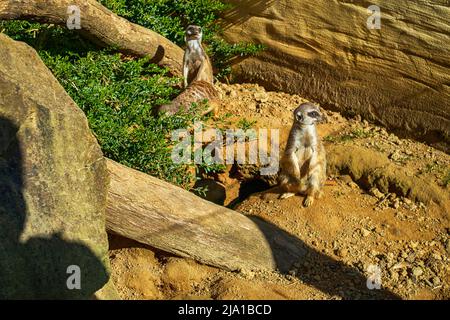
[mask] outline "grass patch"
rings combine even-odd
[[[123,164],[186,188],[192,185],[195,170],[188,170],[195,164],[174,164],[171,159],[171,151],[174,144],[171,140],[172,129],[189,128],[199,117],[189,113],[181,113],[171,117],[154,117],[153,112],[154,108],[171,100],[180,92],[176,85],[181,79],[170,78],[167,71],[151,63],[145,58],[139,59],[122,55],[112,49],[103,49],[83,38],[78,33],[59,26],[42,24],[25,21],[0,21],[0,30],[16,40],[24,41],[34,48],[68,93],[85,113],[105,156]],[[216,21],[220,13],[230,7],[218,0],[125,0],[100,0],[101,3],[117,14],[133,22],[156,31],[179,45],[183,45],[185,27],[189,24],[197,24],[203,26],[205,43],[214,63],[219,78],[229,74],[229,62],[236,57],[255,54],[261,50],[261,46],[253,44],[230,44],[219,38],[221,31]],[[222,169],[219,165],[205,165],[196,168],[210,173]]]
[[[357,128],[349,132],[345,132],[341,134],[335,135],[330,135],[326,136],[323,140],[327,142],[334,143],[343,143],[351,141],[357,139],[362,139],[369,138],[374,136],[372,132],[369,132],[359,128]]]

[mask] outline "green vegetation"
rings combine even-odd
[[[434,174],[437,179],[438,179],[438,183],[445,188],[449,187],[450,185],[450,170],[447,165],[441,164],[437,163],[439,162],[434,161],[433,162],[426,164],[424,168],[421,169],[419,173],[422,174],[426,173],[429,174]]]
[[[261,45],[249,43],[243,43],[229,44],[220,37],[222,31],[220,26],[217,22],[220,13],[230,8],[230,5],[217,0],[193,0],[189,1],[183,0],[100,0],[101,3],[119,15],[130,21],[148,28],[164,36],[180,46],[184,46],[184,31],[188,24],[194,24],[202,26],[203,32],[203,41],[207,46],[207,51],[217,71],[216,76],[220,79],[229,75],[231,71],[230,62],[234,59],[243,56],[247,56],[256,54],[265,48]]]
[[[440,165],[434,161],[432,163],[428,163],[422,171],[426,173],[440,172],[442,171],[442,169]]]
[[[252,128],[256,123],[258,121],[250,120],[245,119],[247,118],[242,118],[244,119],[239,120],[237,124],[237,127],[245,131]]]
[[[447,173],[445,175],[442,180],[442,183],[444,187],[449,187],[450,185],[450,169],[447,169]]]
[[[136,59],[117,53],[112,49],[101,49],[75,32],[59,26],[40,24],[23,21],[0,21],[0,30],[14,39],[26,42],[37,50],[44,62],[48,66],[65,89],[87,116],[90,125],[106,156],[123,164],[134,168],[187,188],[191,185],[194,177],[188,167],[194,165],[174,164],[170,159],[172,144],[170,132],[175,129],[189,127],[197,117],[192,114],[178,114],[172,117],[154,117],[153,108],[172,99],[180,92],[176,85],[180,79],[169,78],[166,70],[148,62],[148,58]],[[204,27],[204,40],[208,45],[208,50],[217,69],[219,78],[229,74],[229,62],[236,57],[256,53],[261,50],[261,46],[250,44],[229,44],[219,38],[220,30],[216,22],[219,13],[228,8],[219,0],[194,0],[190,1],[176,0],[100,0],[100,2],[116,13],[133,22],[149,28],[163,35],[179,45],[183,45],[184,29],[189,24],[197,24]],[[198,169],[208,172],[223,169],[220,165],[203,165]]]
[[[355,139],[361,139],[368,138],[373,136],[373,133],[357,128],[347,133],[343,133],[338,135],[330,135],[326,136],[323,140],[327,142],[336,143],[341,143],[351,141]]]

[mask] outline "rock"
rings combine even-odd
[[[391,205],[394,209],[398,209],[400,206],[400,201],[397,197],[396,199],[394,199]]]
[[[357,190],[355,189],[359,189],[358,183],[357,185],[356,183],[352,181],[346,184],[351,188]]]
[[[259,102],[267,102],[269,99],[268,94],[265,92],[256,92],[254,95],[255,100]]]
[[[409,206],[413,204],[411,200],[407,198],[404,198],[402,199],[405,204]]]
[[[389,155],[389,159],[393,160],[394,161],[401,161],[403,158],[400,151],[398,150],[395,151]]]
[[[414,253],[412,253],[407,256],[405,260],[410,263],[413,263],[414,262],[416,258],[416,254]]]
[[[423,270],[419,267],[414,267],[416,268],[413,268],[412,272],[415,277],[418,277],[422,275],[423,274]]]
[[[381,12],[381,30],[368,29],[367,22],[372,14],[367,8],[371,3],[361,0],[348,2],[321,0],[306,4],[302,1],[292,0],[281,1],[237,0],[226,0],[235,5],[223,18],[227,27],[224,33],[225,39],[236,43],[241,41],[264,44],[268,47],[262,53],[239,62],[233,69],[234,79],[241,81],[258,82],[267,89],[293,93],[301,92],[308,98],[313,98],[323,105],[331,105],[335,108],[360,115],[369,120],[382,123],[388,127],[420,137],[429,132],[435,132],[434,138],[444,139],[448,145],[450,141],[450,120],[446,115],[450,113],[450,88],[444,84],[448,82],[448,68],[450,56],[444,43],[448,43],[448,8],[442,4],[446,1],[436,0],[411,2],[407,0],[391,1],[379,1]],[[418,97],[417,92],[422,92]]]
[[[432,254],[432,257],[437,260],[442,260],[442,256],[438,253],[436,252]]]
[[[428,204],[433,201],[441,205],[445,210],[448,206],[449,196],[436,184],[419,177],[411,177],[406,174],[409,170],[406,170],[400,166],[392,163],[383,153],[358,146],[344,145],[329,145],[327,148],[327,171],[330,175],[349,174],[354,180],[359,182],[364,189],[371,190],[371,194],[381,197],[381,194],[385,194],[389,193],[390,189],[394,189],[397,196],[404,197],[407,195],[412,201],[420,201]],[[387,203],[383,200],[383,204]],[[377,188],[378,190],[372,189]]]
[[[108,178],[105,162],[99,146],[90,130],[85,116],[42,62],[35,51],[24,43],[14,41],[0,33],[0,248],[0,299],[89,299],[108,282],[109,274],[108,244],[105,230],[104,215]],[[76,275],[80,275],[80,289],[69,290],[67,283],[77,285]]]
[[[439,277],[436,276],[432,278],[432,282],[434,286],[437,286],[441,284],[441,281]]]
[[[366,229],[362,228],[361,231],[362,236],[365,237],[369,236],[370,235],[370,231],[369,231]]]
[[[342,249],[338,249],[336,252],[336,254],[340,257],[344,259],[348,256],[348,250],[344,248],[340,248]]]
[[[398,281],[399,277],[398,273],[393,270],[392,271],[391,269],[390,274],[391,279],[394,283]]]
[[[231,90],[229,94],[230,98],[233,98],[237,97],[238,94],[237,94],[236,90]]]
[[[369,194],[371,194],[371,195],[376,197],[376,198],[380,199],[384,197],[384,194],[377,189],[379,188],[374,187],[369,190]]]
[[[416,241],[411,241],[409,244],[412,249],[414,249],[418,247],[419,243]]]
[[[352,180],[351,176],[347,175],[341,175],[340,177],[339,175],[339,180],[340,180],[348,185],[352,182],[354,181]]]

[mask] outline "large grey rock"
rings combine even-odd
[[[108,244],[104,221],[104,214],[108,177],[102,153],[95,139],[91,133],[84,115],[39,58],[35,51],[24,43],[14,41],[0,33],[0,298],[22,299],[49,298],[91,298],[95,292],[103,287],[109,278]],[[81,289],[68,289],[66,281],[74,273],[66,273],[71,265],[79,266],[81,273]]]
[[[281,1],[242,0],[226,0],[236,5],[224,16],[225,38],[233,42],[247,41],[265,44],[268,49],[259,56],[243,60],[234,67],[234,74],[241,81],[255,81],[270,89],[299,94],[330,108],[352,114],[358,114],[400,132],[436,143],[443,149],[447,149],[450,143],[450,49],[450,4],[448,0],[412,1],[408,0],[346,1],[317,0],[313,1],[285,0]],[[381,29],[367,29],[367,20],[372,15],[368,11],[369,5],[378,5],[381,10]]]

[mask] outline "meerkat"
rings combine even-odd
[[[280,169],[279,182],[282,192],[281,199],[285,199],[296,194],[300,194],[307,195],[303,203],[306,208],[313,204],[314,200],[320,198],[322,194],[321,190],[326,180],[326,155],[325,150],[317,133],[315,123],[322,120],[322,116],[318,107],[310,103],[303,103],[294,110],[294,121],[289,136],[284,153],[280,161]]]
[[[213,74],[213,70],[211,62],[202,45],[202,27],[194,25],[189,25],[185,32],[185,37],[186,47],[183,59],[183,66],[184,86],[185,88],[194,81],[205,81],[213,84],[214,79]]]
[[[208,107],[206,110],[202,110],[202,115],[212,112],[214,115],[219,104],[220,98],[220,94],[219,92],[212,83],[204,81],[194,81],[170,103],[160,106],[158,110],[161,113],[166,113],[170,115],[174,114],[180,110],[186,111],[191,107],[193,103],[200,103],[207,99],[208,102]]]

